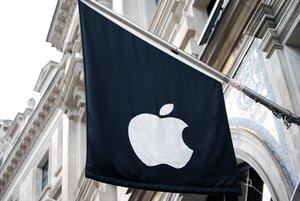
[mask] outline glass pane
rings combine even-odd
[[[42,189],[43,189],[47,186],[48,182],[48,160],[42,168]]]

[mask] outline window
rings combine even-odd
[[[243,195],[239,197],[238,201],[239,200],[244,201],[272,201],[270,194],[268,189],[261,178],[258,174],[248,163],[244,162],[244,163],[239,164],[239,168],[241,176],[242,182],[241,186],[242,186]]]
[[[216,0],[211,0],[208,5],[206,9],[207,11],[207,15],[209,16],[216,2]]]
[[[49,159],[49,150],[47,150],[46,153],[43,154],[43,157],[42,157],[37,165],[36,176],[35,175],[36,180],[34,183],[36,184],[35,189],[36,187],[36,196],[40,197],[44,195],[47,190],[48,185],[50,182],[50,174],[49,170],[51,170],[51,162]]]
[[[224,0],[211,0],[206,9],[207,12],[209,17],[208,16],[208,20],[206,24],[198,42],[199,45],[202,45],[207,43],[214,31],[218,23],[221,18],[223,11],[224,8],[223,7]]]
[[[41,180],[42,184],[42,190],[47,186],[48,182],[48,159],[42,167],[41,166],[42,174],[42,182]]]

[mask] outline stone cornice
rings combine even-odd
[[[277,49],[283,49],[284,42],[287,35],[300,12],[300,1],[298,0],[280,1],[272,1],[272,4],[260,3],[248,24],[247,29],[246,27],[245,33],[262,39],[261,46],[260,45],[261,50],[267,53],[266,57],[269,58],[273,53]]]
[[[276,17],[276,21],[278,21],[278,26],[276,27],[277,35],[278,38],[281,43],[283,43],[288,34],[288,33],[298,17],[299,17],[300,13],[300,1],[298,0],[293,0],[289,1],[286,1],[290,3],[283,4],[280,10],[280,11]]]
[[[0,199],[3,197],[10,185],[13,180],[22,166],[28,155],[46,126],[53,113],[58,107],[60,103],[59,94],[60,90],[59,89],[63,79],[63,70],[59,70],[54,77],[47,90],[41,99],[36,108],[33,112],[27,123],[23,129],[17,141],[6,160],[2,166],[0,170]]]
[[[72,55],[71,63],[68,67],[68,70],[65,79],[65,86],[63,90],[64,97],[62,101],[62,106],[63,111],[67,114],[70,119],[75,120],[82,119],[83,121],[85,120],[84,116],[85,110],[85,97],[84,82],[83,67],[83,63],[82,56],[78,53],[76,53]]]
[[[278,37],[278,31],[277,33],[276,29],[269,29],[268,31],[263,38],[263,40],[261,42],[260,49],[265,52],[267,53],[266,58],[270,58],[273,53],[276,49],[283,49],[283,45]]]
[[[46,41],[51,43],[53,47],[54,45],[58,50],[63,51],[63,47],[66,35],[66,33],[69,28],[70,22],[75,9],[76,4],[77,6],[77,1],[73,0],[58,0],[49,30]]]
[[[250,20],[244,32],[244,34],[245,34],[258,37],[258,38],[262,38],[270,28],[275,28],[276,26],[275,18],[274,13],[275,13],[272,6],[262,3],[260,3],[255,12],[255,13]]]
[[[260,38],[263,38],[260,48],[265,52],[269,52],[268,53],[267,57],[274,52],[275,49],[280,48],[282,49],[282,46],[281,46],[277,36],[276,26],[277,26],[274,8],[272,5],[266,4],[261,2],[258,6],[252,17],[249,22],[244,32],[244,34],[245,34]]]

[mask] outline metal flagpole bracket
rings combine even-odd
[[[246,87],[242,85],[238,82],[232,79],[230,79],[228,83],[231,86],[240,91],[241,91],[250,98],[266,107],[270,110],[271,110],[275,117],[280,119],[281,117],[283,120],[284,124],[287,128],[288,129],[291,125],[293,123],[299,126],[300,124],[300,116],[297,116],[288,110],[280,106],[264,97],[255,92],[247,87]]]

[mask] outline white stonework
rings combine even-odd
[[[147,191],[115,186],[94,181],[84,177],[84,171],[86,155],[86,124],[84,79],[78,7],[76,0],[57,0],[57,4],[46,40],[59,51],[63,53],[60,63],[50,61],[42,68],[34,89],[42,96],[37,104],[31,99],[23,113],[18,113],[14,120],[0,120],[0,201],[83,201],[200,201],[207,201],[210,195],[194,195]],[[194,57],[203,61],[220,71],[243,82],[271,100],[299,115],[300,111],[300,67],[300,1],[296,0],[283,1],[279,0],[246,1],[238,0],[97,0],[110,8]],[[262,181],[268,188],[273,201],[300,200],[299,180],[300,176],[300,126],[293,125],[287,130],[283,125],[282,120],[277,120],[269,110],[224,85],[224,92],[237,162],[241,166],[246,164],[258,174]],[[238,200],[246,200],[247,189]]]

